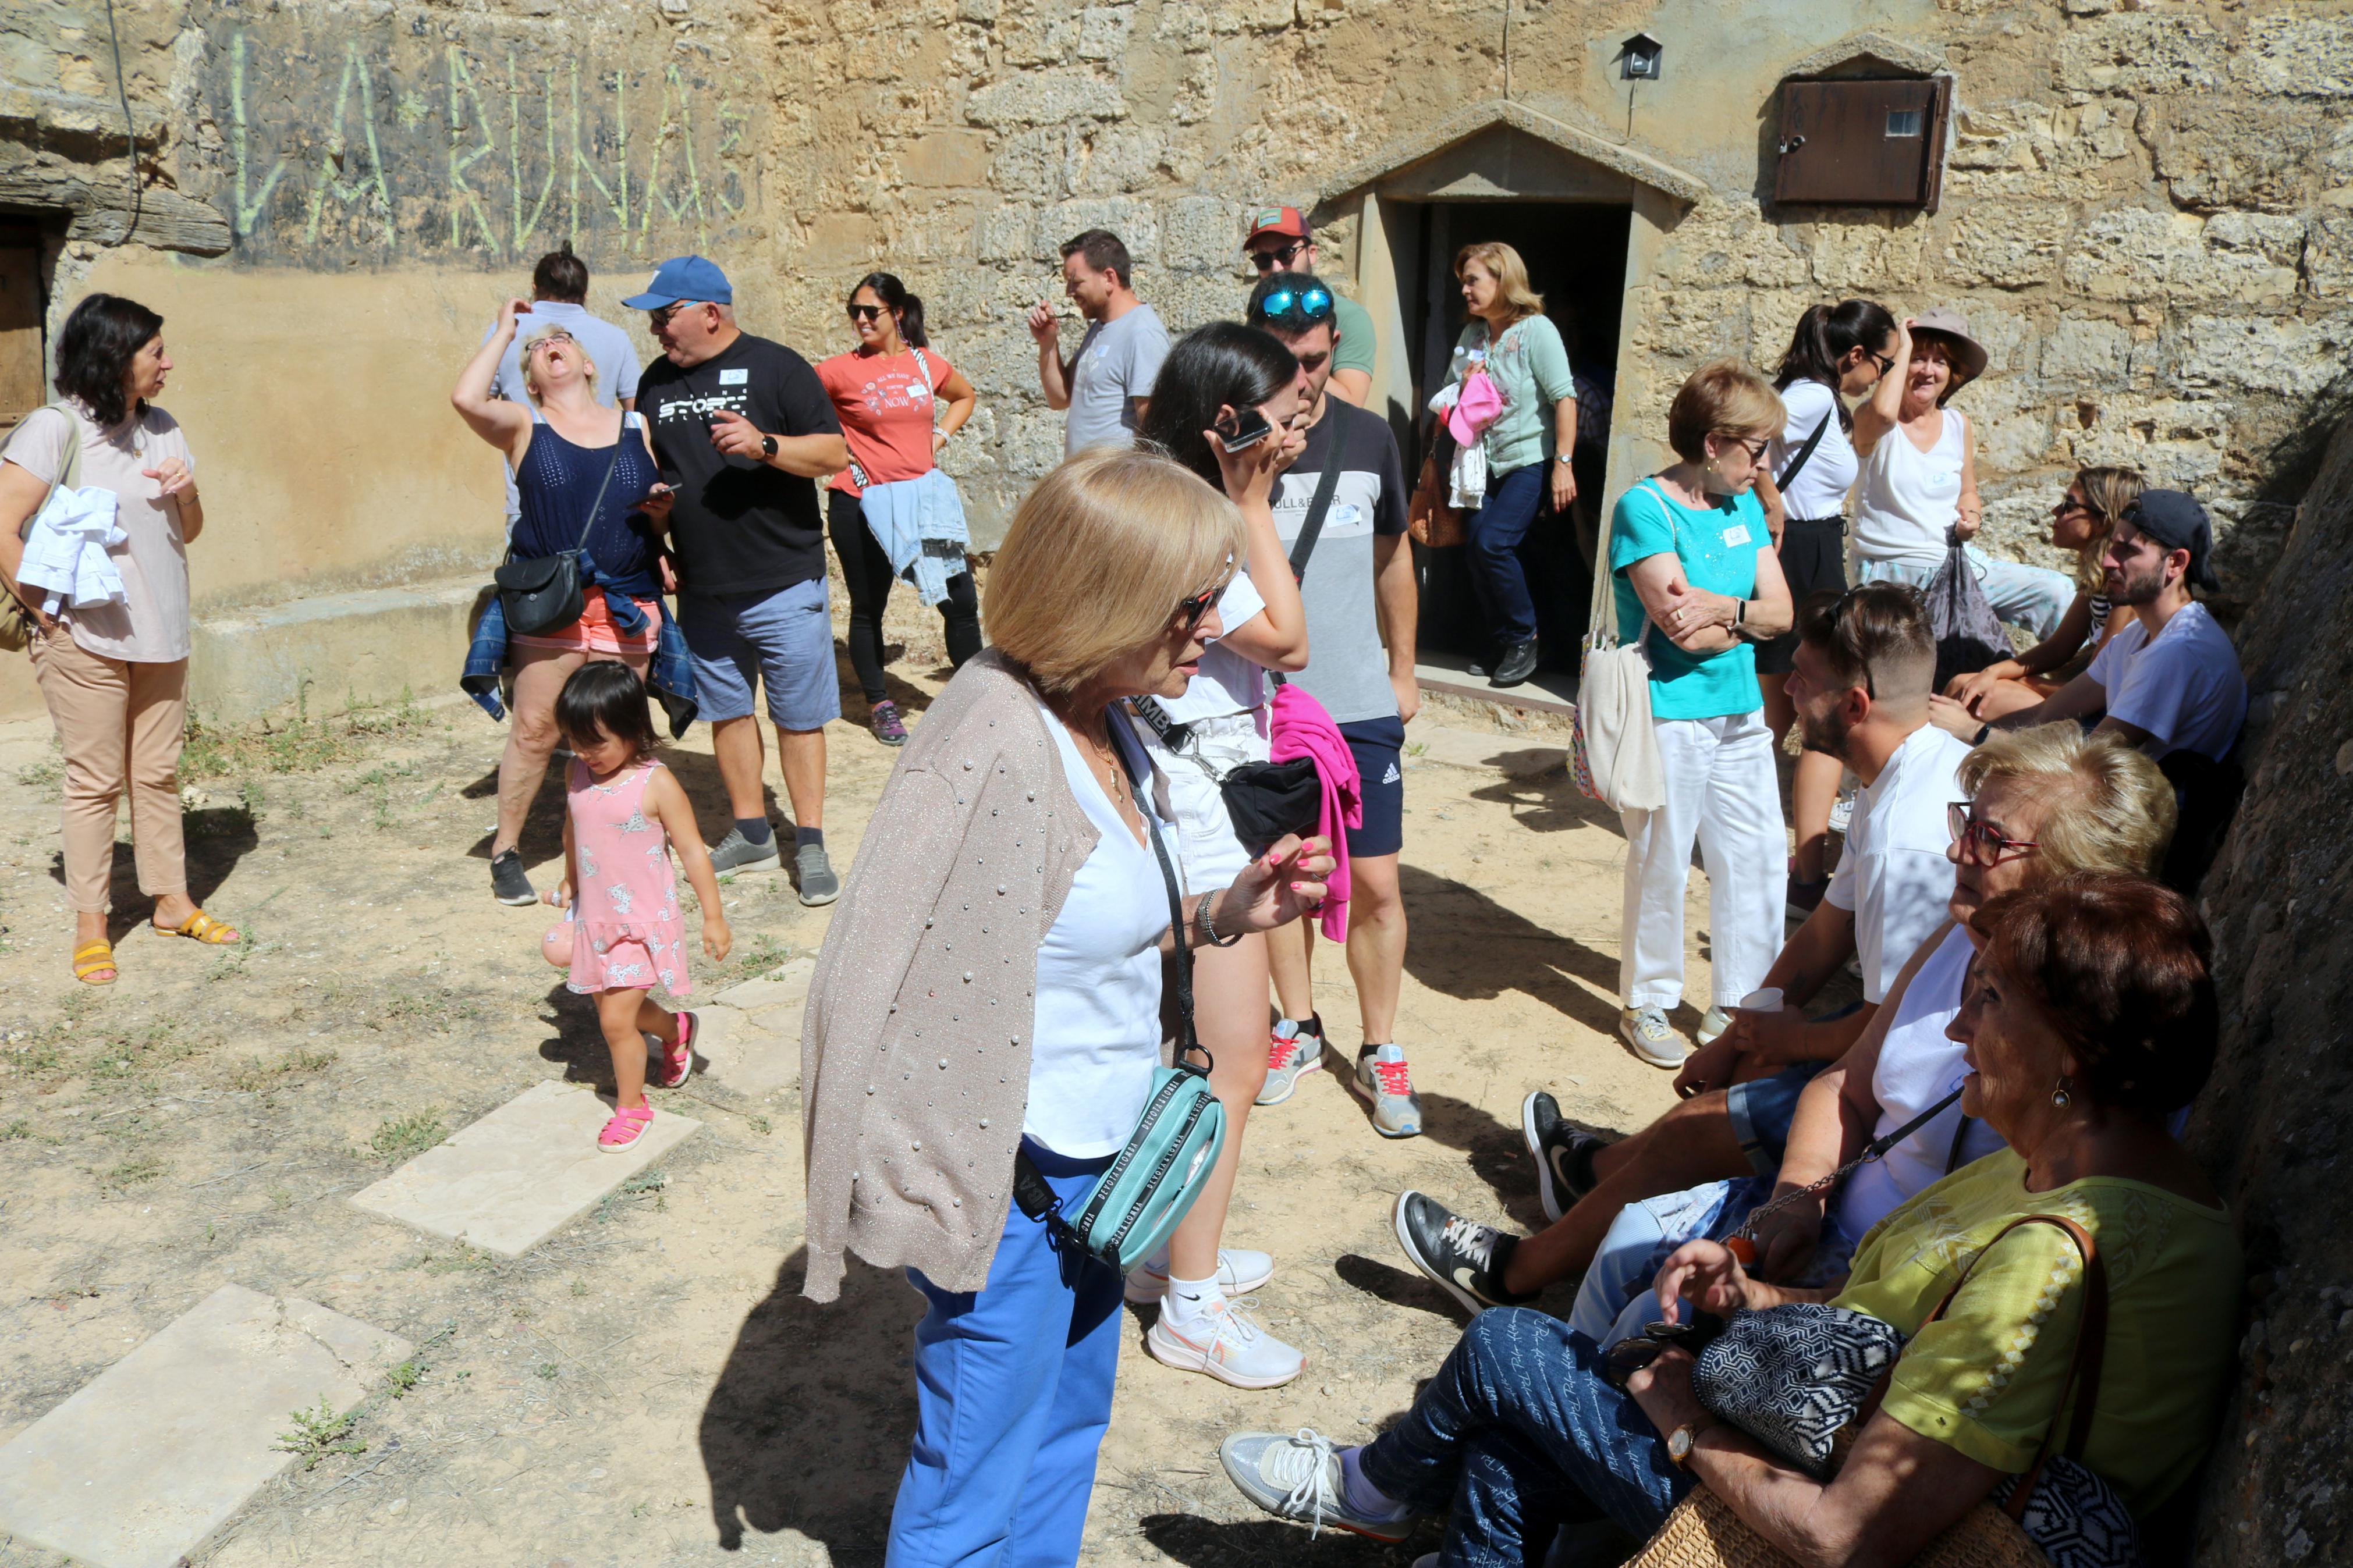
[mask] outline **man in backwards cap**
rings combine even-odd
[[[2211,564],[2211,530],[2203,508],[2189,495],[2178,490],[2148,489],[2125,511],[2105,556],[2105,588],[2113,604],[2134,610],[2135,622],[2107,640],[2086,670],[2039,704],[1983,726],[1961,704],[1940,697],[1932,700],[1932,717],[1944,728],[1974,742],[1992,728],[2013,729],[2104,713],[2097,730],[2120,735],[2156,759],[2185,748],[2219,763],[2228,753],[2246,716],[2246,689],[2234,647],[2203,605],[2194,601],[2191,589],[2218,587]]]

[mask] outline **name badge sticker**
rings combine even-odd
[[[1736,547],[1750,543],[1751,534],[1746,522],[1736,524],[1725,530],[1723,536],[1725,544],[1728,547]]]
[[[720,385],[725,386],[748,384],[748,368],[723,369],[719,374],[718,381]]]

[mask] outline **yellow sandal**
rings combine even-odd
[[[94,939],[74,949],[72,956],[72,969],[77,981],[94,985],[112,984],[120,974],[111,943],[103,939]],[[100,971],[108,972],[104,979],[91,979],[92,975]]]
[[[233,927],[210,916],[199,908],[176,926],[169,927],[155,924],[154,929],[163,933],[186,937],[209,945],[231,944],[240,940],[241,934]]]

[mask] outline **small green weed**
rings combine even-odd
[[[496,1259],[461,1241],[449,1255],[438,1256],[429,1253],[422,1254],[402,1266],[406,1268],[420,1269],[432,1274],[491,1271],[496,1268]]]
[[[370,1146],[377,1157],[389,1163],[397,1163],[439,1144],[446,1136],[439,1110],[426,1110],[403,1118],[386,1119],[371,1137]]]
[[[14,777],[19,785],[47,791],[59,784],[63,775],[62,764],[58,760],[46,758],[18,769]]]
[[[234,1070],[229,1079],[233,1088],[245,1092],[267,1092],[325,1069],[336,1062],[339,1055],[332,1049],[299,1048],[265,1061],[244,1064]]]
[[[641,1201],[650,1194],[657,1212],[667,1207],[661,1193],[669,1182],[666,1173],[660,1167],[653,1167],[627,1179],[599,1205],[595,1216],[598,1223],[610,1222],[623,1201]]]
[[[765,1136],[772,1132],[772,1124],[767,1117],[761,1115],[754,1115],[747,1118],[747,1123],[751,1131],[756,1134]]]
[[[369,742],[399,738],[426,728],[431,721],[406,694],[399,702],[382,705],[349,705],[342,715],[314,720],[309,714],[307,682],[293,716],[274,725],[240,729],[211,728],[191,715],[181,761],[182,774],[189,779],[271,773],[281,774],[309,773],[357,758]]]
[[[416,1388],[422,1380],[426,1368],[418,1359],[412,1358],[388,1369],[385,1374],[386,1390],[395,1400],[401,1399]]]
[[[266,1190],[266,1195],[275,1208],[282,1211],[291,1207],[294,1200],[290,1189],[281,1185],[275,1185]]]
[[[163,1173],[164,1167],[160,1161],[149,1155],[135,1154],[123,1160],[104,1173],[103,1184],[112,1189],[121,1190],[153,1180]]]
[[[358,1413],[340,1414],[332,1410],[322,1394],[314,1407],[290,1412],[292,1427],[278,1436],[274,1447],[297,1456],[306,1472],[315,1470],[323,1460],[336,1455],[356,1455],[368,1451],[366,1442],[350,1436]]]
[[[718,982],[722,984],[760,977],[777,968],[794,955],[793,949],[767,933],[754,933],[720,970]]]
[[[544,1362],[537,1364],[534,1369],[537,1375],[543,1380],[552,1381],[560,1376],[560,1368],[556,1363]]]
[[[29,1138],[31,1134],[31,1124],[27,1120],[18,1119],[0,1128],[0,1142],[13,1142]]]

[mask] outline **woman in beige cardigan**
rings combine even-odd
[[[1100,1440],[1110,1413],[1124,1281],[1104,1263],[1065,1251],[1009,1202],[1017,1148],[1067,1203],[1086,1193],[1131,1134],[1160,1059],[1162,955],[1280,926],[1320,904],[1332,861],[1327,840],[1286,837],[1220,890],[1184,900],[1176,931],[1150,836],[1147,760],[1112,705],[1132,696],[1180,694],[1217,626],[1215,603],[1245,543],[1234,504],[1178,465],[1142,451],[1100,450],[1069,460],[1025,500],[991,570],[985,610],[996,647],[964,666],[917,726],[877,809],[827,940],[806,1013],[803,1037],[810,1297],[836,1297],[848,1249],[876,1267],[903,1267],[930,1307],[915,1333],[918,1429],[892,1514],[891,1563],[1075,1563]]]

